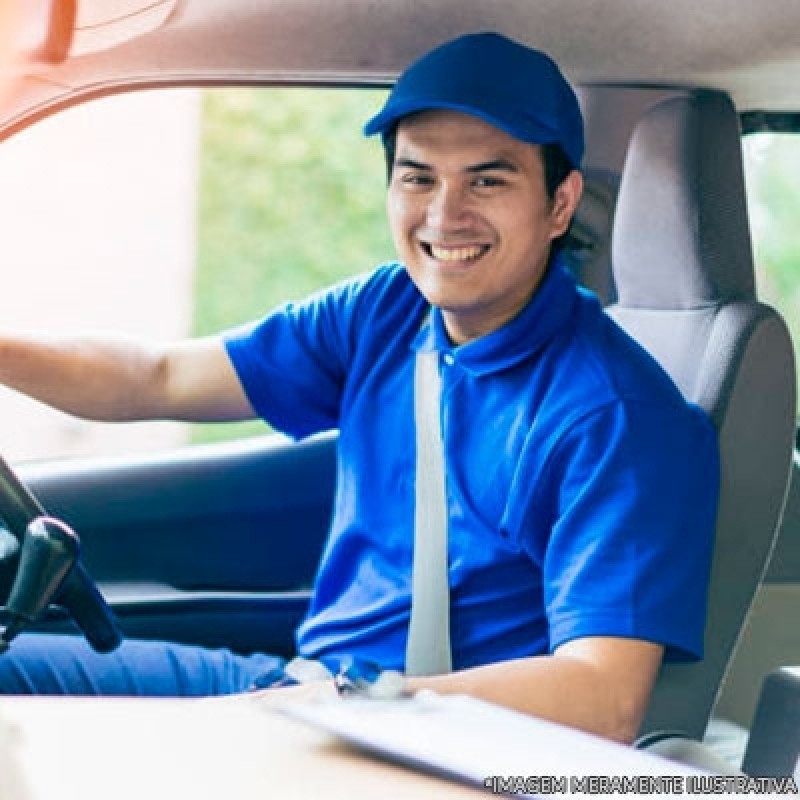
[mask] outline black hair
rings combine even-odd
[[[382,141],[383,145],[387,176],[387,183],[390,183],[392,175],[396,151],[396,146],[397,126],[393,125],[389,130],[382,134]]]
[[[547,194],[551,202],[554,200],[557,189],[574,169],[562,147],[554,142],[541,146],[544,169],[544,175]],[[574,214],[567,228],[563,234],[552,240],[551,245],[551,257],[564,249],[568,242],[569,236],[574,220]]]
[[[546,189],[549,199],[553,201],[558,188],[572,171],[573,167],[561,146],[555,143],[549,143],[541,147],[542,156],[544,167],[544,174]]]

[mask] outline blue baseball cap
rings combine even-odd
[[[544,53],[520,44],[500,34],[487,32],[464,35],[437,47],[409,66],[400,76],[381,111],[369,120],[364,129],[364,135],[388,134],[403,117],[423,110],[444,109],[460,111],[480,118],[522,141],[537,144],[559,144],[574,168],[580,166],[584,149],[583,120],[575,93],[553,60]]]

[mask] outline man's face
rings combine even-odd
[[[519,141],[476,117],[453,111],[433,110],[407,117],[398,125],[394,164],[388,192],[388,214],[395,245],[412,279],[429,302],[442,309],[448,335],[457,345],[490,333],[514,317],[528,301],[546,269],[551,242],[566,230],[583,188],[579,173],[573,171],[551,200],[547,195],[540,147]]]

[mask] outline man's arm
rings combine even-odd
[[[634,741],[640,727],[661,662],[664,647],[651,642],[613,637],[594,637],[574,640],[559,647],[553,655],[537,656],[478,667],[438,676],[409,678],[411,690],[429,688],[443,694],[467,694],[526,713],[627,743]]]
[[[0,382],[68,413],[95,420],[118,421],[164,418],[192,421],[216,421],[254,418],[255,413],[243,390],[220,338],[212,337],[165,344],[149,343],[128,338],[92,335],[58,338],[21,336],[0,336]]]

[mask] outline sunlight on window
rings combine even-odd
[[[106,98],[59,113],[2,143],[0,150],[1,209],[5,222],[1,251],[7,274],[0,312],[7,327],[58,332],[106,330],[159,340],[210,334],[263,315],[283,301],[299,299],[348,275],[367,271],[393,255],[384,212],[385,170],[380,142],[363,138],[362,124],[381,105],[384,93],[376,90],[232,88],[144,91]],[[15,424],[0,428],[0,451],[13,462],[65,457],[126,454],[269,432],[265,423],[195,426],[161,421],[112,425],[73,418],[0,386],[0,413]]]
[[[4,290],[0,298],[0,317],[8,328],[54,333],[105,330],[158,339],[187,336],[191,320],[191,296],[195,257],[195,222],[200,94],[189,89],[119,95],[80,105],[39,122],[0,145],[0,213],[4,222],[0,253],[4,267]],[[0,388],[0,452],[13,461],[124,453],[178,446],[187,440],[186,426],[165,422],[112,425],[79,419],[46,407],[8,389]]]

